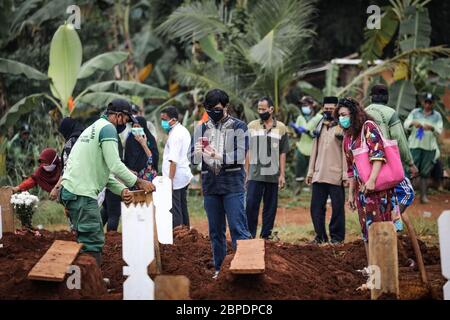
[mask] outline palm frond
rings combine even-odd
[[[313,1],[309,0],[287,0],[281,1],[263,0],[258,2],[255,6],[251,16],[253,27],[250,32],[254,32],[257,41],[250,50],[250,54],[253,60],[260,65],[265,71],[272,71],[282,68],[284,61],[299,50],[303,50],[302,46],[314,33],[311,27],[312,16],[314,12]]]
[[[204,0],[206,1],[188,3],[176,9],[155,31],[160,35],[166,36],[170,39],[179,38],[183,42],[201,39],[211,34],[223,34],[229,31],[220,14],[220,7],[217,6],[214,0]]]
[[[369,68],[362,72],[356,77],[336,94],[340,97],[354,86],[360,83],[365,77],[369,77],[379,73],[385,70],[393,70],[397,62],[414,55],[450,56],[450,49],[443,46],[435,46],[428,48],[419,48],[407,51],[397,55],[390,59],[386,60],[382,63]]]

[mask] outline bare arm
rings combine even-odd
[[[244,168],[245,168],[246,173],[247,177],[249,175],[250,161],[250,152],[247,152],[245,164]]]
[[[286,153],[281,153],[280,156],[280,169],[279,186],[280,188],[284,188],[285,184],[285,176],[286,158]]]
[[[368,180],[362,188],[362,190],[360,191],[367,193],[375,190],[375,183],[382,166],[383,162],[378,160],[376,160],[372,162],[372,169],[371,174]]]
[[[176,172],[176,163],[172,161],[170,161],[169,173],[169,177],[172,181],[173,180]]]
[[[355,209],[356,211],[356,205],[354,197],[355,179],[352,177],[348,179],[349,185],[348,203],[349,208],[354,211]]]

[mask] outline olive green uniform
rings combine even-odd
[[[137,179],[120,160],[118,149],[118,135],[115,127],[107,119],[105,115],[82,132],[71,152],[62,179],[62,188],[60,198],[68,212],[74,229],[77,233],[78,242],[84,244],[82,252],[101,252],[104,244],[104,234],[100,211],[97,200],[98,194],[106,187],[118,196],[127,187],[135,185]],[[119,182],[115,177],[119,178],[123,183]]]

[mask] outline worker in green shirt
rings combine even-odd
[[[414,163],[408,144],[408,141],[404,129],[397,112],[392,108],[387,105],[389,98],[388,88],[382,84],[377,84],[372,87],[370,92],[371,104],[364,109],[375,121],[379,125],[384,137],[391,140],[396,140],[399,148],[401,158],[405,172],[409,176],[414,177],[418,174],[418,170]]]
[[[423,107],[414,109],[408,116],[404,123],[405,129],[410,131],[409,142],[409,146],[414,162],[419,170],[421,179],[420,182],[421,203],[428,203],[427,195],[427,180],[436,159],[436,155],[439,151],[438,138],[442,132],[443,128],[443,122],[441,114],[433,109],[435,97],[430,93],[425,93],[423,100]]]
[[[131,106],[128,101],[121,99],[115,99],[108,106],[105,114],[83,131],[70,153],[62,179],[62,187],[60,193],[60,199],[69,215],[73,229],[77,234],[77,242],[84,244],[82,251],[90,254],[96,258],[97,263],[101,265],[101,254],[105,239],[101,216],[97,198],[99,194],[105,187],[114,193],[121,196],[125,203],[131,203],[132,197],[127,187],[135,186],[147,192],[155,190],[153,183],[138,178],[120,160],[118,149],[118,135],[125,127],[127,122],[136,122],[131,112]]]
[[[314,130],[323,117],[322,114],[317,112],[321,106],[310,96],[303,96],[300,100],[301,108],[301,112],[297,119],[295,125],[292,121],[290,125],[300,137],[300,138],[296,145],[296,180],[299,184],[295,194],[301,193],[303,185],[307,172],[312,149],[314,134]]]

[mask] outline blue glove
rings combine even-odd
[[[419,140],[422,140],[424,136],[424,131],[423,127],[421,127],[417,130],[416,134],[416,138]]]
[[[307,130],[302,126],[297,126],[294,122],[290,122],[289,125],[289,126],[293,128],[297,134],[301,134],[307,132]]]

